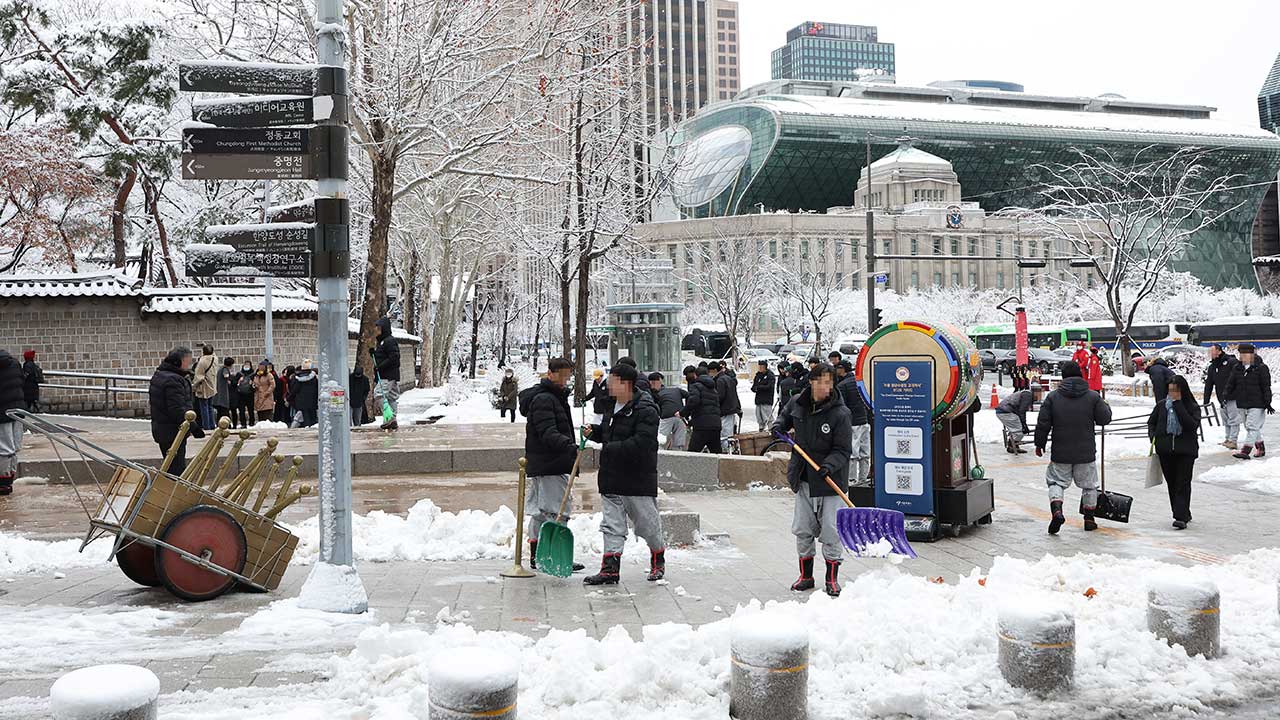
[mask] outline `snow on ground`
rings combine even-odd
[[[638,638],[617,627],[597,641],[580,630],[554,630],[539,640],[508,632],[478,632],[465,623],[382,625],[363,630],[349,654],[331,659],[332,679],[320,685],[280,688],[268,696],[256,688],[170,695],[163,698],[167,719],[215,720],[268,717],[296,720],[333,717],[393,720],[422,716],[427,705],[430,663],[465,647],[483,646],[520,662],[520,715],[555,720],[602,718],[716,720],[727,716],[731,623],[797,622],[808,630],[810,643],[809,717],[822,720],[858,717],[993,717],[996,710],[1014,711],[1019,718],[1180,717],[1271,693],[1280,663],[1280,625],[1276,620],[1276,577],[1280,569],[1280,551],[1268,549],[1233,558],[1224,564],[1188,570],[1148,560],[1126,560],[1104,555],[1047,556],[1036,563],[999,557],[982,585],[978,572],[940,584],[887,567],[855,578],[837,600],[816,592],[798,601],[739,606],[728,619],[697,627],[673,623],[645,626]],[[1074,614],[1077,642],[1075,691],[1044,700],[1007,686],[997,670],[996,614],[1013,598],[1043,597]],[[1216,582],[1222,593],[1222,658],[1209,661],[1170,647],[1145,630],[1146,578],[1171,569]]]
[[[1106,458],[1115,460],[1146,457],[1150,450],[1150,441],[1144,437],[1126,437],[1115,432],[1108,432],[1105,441]],[[974,434],[977,442],[1003,445],[1003,426],[993,410],[983,408],[974,417]],[[1126,412],[1116,408],[1115,413],[1116,418],[1136,416],[1141,413],[1132,411]],[[1028,413],[1027,421],[1030,429],[1034,431],[1036,422],[1035,413]],[[1033,451],[1033,446],[1023,445],[1029,453]],[[1214,427],[1205,432],[1222,432]],[[1097,443],[1100,448],[1103,442],[1099,438]],[[1023,441],[1033,439],[1029,434]],[[1145,430],[1140,431],[1145,435]]]
[[[68,568],[97,566],[106,561],[111,549],[111,540],[102,539],[90,544],[83,553],[79,552],[81,539],[49,541],[31,539],[12,533],[0,532],[0,575],[20,573],[45,572]]]
[[[1213,483],[1242,483],[1244,489],[1280,495],[1280,457],[1269,457],[1263,460],[1240,461],[1235,464],[1216,467],[1199,474],[1195,480]]]

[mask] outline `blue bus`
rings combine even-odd
[[[1280,319],[1262,316],[1237,316],[1196,323],[1190,328],[1188,343],[1198,345],[1209,345],[1219,342],[1225,346],[1248,342],[1258,347],[1280,347]]]
[[[1186,322],[1135,322],[1130,329],[1131,349],[1150,354],[1153,350],[1179,344],[1190,343],[1189,336],[1193,324]],[[1119,340],[1113,321],[1086,321],[1075,324],[1089,329],[1092,344],[1107,350],[1115,350]]]

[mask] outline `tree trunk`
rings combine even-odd
[[[570,326],[571,310],[571,284],[568,279],[569,275],[567,270],[559,277],[562,329],[562,338],[565,358],[577,357],[572,344],[572,334]]]
[[[368,376],[373,377],[373,366],[369,351],[374,347],[376,335],[375,323],[383,315],[386,297],[386,280],[388,260],[388,242],[391,223],[396,164],[396,158],[386,150],[371,154],[371,175],[372,185],[370,231],[365,280],[364,298],[361,315],[360,332],[356,355]]]
[[[1135,369],[1133,361],[1131,357],[1131,349],[1130,338],[1126,335],[1122,335],[1116,339],[1120,350],[1120,360],[1122,372],[1125,376],[1131,377],[1135,377]]]
[[[508,310],[504,309],[504,318],[503,316],[498,367],[505,367],[506,363],[507,353],[508,329],[510,321],[507,316]]]
[[[537,372],[540,355],[540,334],[542,323],[543,315],[540,309],[535,311],[535,318],[532,353],[533,353],[533,361],[532,366],[534,371]],[[535,295],[535,302],[541,301],[541,292]],[[539,283],[539,290],[541,288]]]
[[[406,280],[403,284],[404,290],[404,322],[406,328],[410,328],[412,332],[417,332],[411,328],[417,328],[419,309],[418,295],[420,267],[420,260],[417,247],[411,243],[409,265]]]
[[[477,374],[478,334],[479,327],[481,320],[481,313],[473,302],[472,322],[470,344],[470,350],[469,371],[470,377],[474,380]]]
[[[578,403],[583,403],[586,394],[585,383],[586,370],[585,366],[586,356],[587,319],[589,298],[589,284],[590,260],[584,256],[580,258],[578,266],[578,283],[577,306],[575,316],[576,343],[575,344],[577,356],[574,384],[575,397]]]
[[[126,215],[128,200],[137,179],[137,171],[135,166],[129,170],[117,188],[111,216],[113,251],[113,264],[115,268],[124,269],[127,263],[126,227]]]
[[[175,287],[179,284],[171,255],[166,226],[159,208],[160,192],[153,179],[143,176],[143,187],[146,209],[151,216],[155,225],[169,287]]]

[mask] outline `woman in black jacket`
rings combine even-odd
[[[1173,518],[1173,528],[1185,529],[1191,519],[1190,504],[1193,467],[1198,454],[1198,434],[1201,412],[1185,377],[1177,374],[1170,379],[1166,399],[1157,403],[1148,420],[1148,433],[1153,442],[1168,489]]]

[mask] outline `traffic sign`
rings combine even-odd
[[[876,273],[872,275],[875,283],[881,285],[887,284],[888,280],[888,276],[887,273]]]
[[[259,253],[238,251],[227,245],[188,245],[186,249],[186,273],[188,277],[261,277],[306,279],[311,276],[311,253],[287,252]]]
[[[216,128],[187,128],[182,131],[182,149],[184,153],[215,154],[294,154],[309,153],[312,145],[312,132],[328,136],[328,128],[236,128],[232,129]]]
[[[340,126],[321,126],[314,128],[281,129],[259,128],[233,129],[207,128],[188,128],[183,131],[182,179],[199,180],[306,180],[327,177],[347,178],[346,156],[347,130]]]
[[[340,96],[297,97],[242,98],[211,100],[200,100],[192,102],[192,117],[194,121],[225,127],[266,127],[300,125],[330,121],[345,122],[347,115],[346,97]]]
[[[260,95],[301,95],[310,96],[347,94],[346,71],[343,67],[294,64],[277,64],[210,61],[188,61],[179,64],[179,90],[186,92],[209,92]]]
[[[317,226],[309,223],[269,223],[263,224],[229,225],[213,225],[205,229],[205,241],[210,244],[228,245],[239,251],[260,253],[279,252],[311,252]]]

